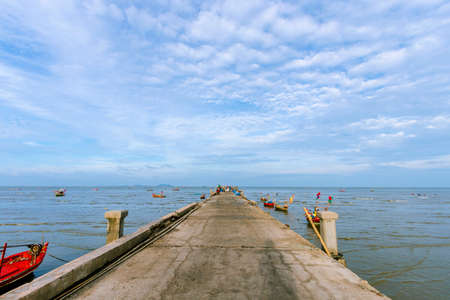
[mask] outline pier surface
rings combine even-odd
[[[77,292],[71,298],[88,299],[274,299],[388,299],[351,271],[328,257],[320,250],[290,229],[257,207],[249,205],[247,200],[229,193],[223,193],[213,197],[169,234],[130,258],[107,274]]]

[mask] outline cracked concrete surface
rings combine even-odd
[[[252,206],[245,200],[230,193],[225,193],[213,197],[172,232],[132,257],[104,276],[78,292],[71,298],[92,299],[281,299],[388,299],[351,271],[328,257],[320,250],[284,225],[257,207]]]

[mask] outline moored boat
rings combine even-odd
[[[266,207],[270,207],[273,208],[275,204],[273,203],[275,202],[264,202],[264,206]]]
[[[6,286],[20,279],[25,277],[33,272],[42,262],[47,252],[48,242],[43,243],[45,244],[36,244],[28,245],[29,250],[18,253],[5,257],[5,255],[7,248],[7,243],[5,243],[2,252],[2,257],[0,263],[0,287]]]
[[[316,227],[319,227],[320,225],[320,219],[316,214],[316,216],[308,210],[308,214],[309,214],[312,220],[312,221]],[[305,212],[305,216],[308,226],[312,227],[311,223],[309,222],[308,218]]]
[[[283,205],[280,205],[276,204],[275,206],[275,210],[281,211],[288,212],[288,206],[287,204]]]
[[[156,194],[154,193],[152,194],[153,198],[166,198],[166,195],[162,194],[164,193]]]
[[[56,197],[65,196],[65,194],[66,190],[62,188],[59,189],[55,191],[54,192]]]
[[[200,196],[200,200],[201,198],[202,200],[206,198],[205,194],[203,194]]]
[[[269,201],[268,200],[267,198],[263,197],[262,198],[261,196],[260,201],[265,202]]]

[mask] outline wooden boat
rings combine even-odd
[[[181,189],[177,188],[173,188],[172,191],[179,191]]]
[[[166,195],[165,195],[161,193],[162,194],[156,194],[154,193],[152,194],[153,198],[166,198]]]
[[[270,207],[273,208],[275,204],[273,203],[275,202],[264,202],[264,206],[266,207]]]
[[[263,197],[262,198],[261,196],[260,201],[265,202],[269,201],[268,200],[267,198]]]
[[[286,204],[282,206],[283,205],[280,205],[276,204],[275,206],[275,210],[281,211],[288,212],[288,205]]]
[[[60,188],[62,189],[59,189],[55,191],[54,192],[56,197],[65,196],[65,191],[67,190]]]
[[[200,200],[201,198],[202,200],[206,198],[205,194],[203,194],[200,196]]]
[[[0,287],[3,287],[16,281],[32,273],[42,262],[46,254],[48,243],[47,241],[45,244],[35,244],[27,246],[31,249],[27,251],[22,252],[5,257],[5,253],[7,248],[7,243],[5,243],[2,252],[2,257],[0,263]]]
[[[314,217],[312,213],[308,210],[309,215],[310,215],[313,222],[316,227],[320,227],[320,218],[318,216]],[[312,226],[309,221],[307,216],[306,215],[305,213],[305,218],[307,222],[308,226],[312,227]]]

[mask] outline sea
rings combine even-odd
[[[329,209],[338,213],[337,228],[339,252],[343,253],[348,267],[383,293],[394,299],[450,299],[450,189],[446,188],[314,187],[242,187],[247,198],[257,201],[259,206],[315,245],[321,245],[304,218],[303,207],[312,209],[316,203],[316,193],[321,192],[320,206],[327,206],[328,195],[334,197]],[[87,187],[66,187],[67,191],[65,197],[55,197],[54,191],[60,187],[17,187],[0,187],[0,244],[6,242],[10,245],[49,241],[48,253],[43,263],[35,272],[35,276],[39,276],[65,263],[104,245],[106,237],[106,221],[103,214],[109,210],[129,210],[125,221],[124,234],[132,233],[142,226],[192,202],[200,201],[200,194],[209,194],[210,187],[181,187],[178,192],[169,187],[135,186]],[[260,197],[268,195],[280,202],[287,201],[293,193],[295,197],[288,214],[263,207]],[[152,193],[164,191],[168,198],[152,198]],[[15,248],[7,250],[7,255],[27,249]]]

